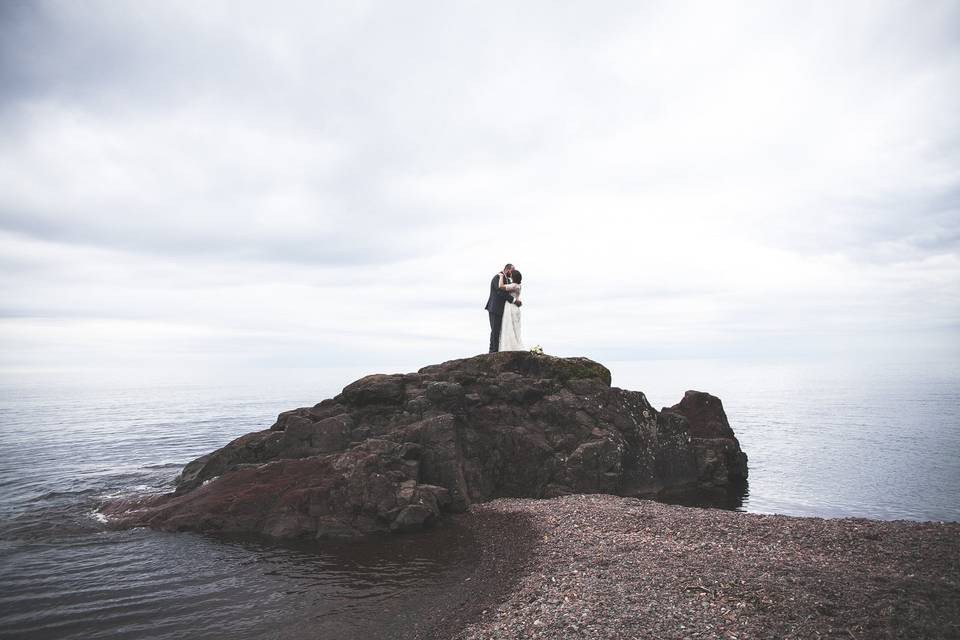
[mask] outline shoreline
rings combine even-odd
[[[609,495],[572,495],[548,500],[500,499],[473,506],[455,525],[472,528],[480,547],[477,568],[435,610],[435,618],[414,637],[463,640],[502,638],[841,638],[960,638],[960,523],[834,519],[757,514],[677,506]]]
[[[419,619],[403,633],[393,633],[390,637],[396,640],[449,640],[494,609],[511,592],[518,587],[526,573],[526,562],[532,555],[537,543],[537,528],[530,515],[522,512],[471,509],[466,513],[449,516],[450,521],[440,526],[452,528],[461,542],[472,548],[462,556],[469,564],[457,571],[456,582],[441,595],[435,595],[429,605],[417,607]]]

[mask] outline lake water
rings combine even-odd
[[[441,530],[421,536],[396,536],[361,545],[282,545],[141,530],[105,531],[94,510],[104,498],[168,490],[181,465],[245,433],[268,427],[281,410],[317,403],[369,370],[305,370],[237,384],[211,380],[157,384],[64,377],[0,382],[0,634],[3,638],[215,638],[391,637],[417,623],[418,604],[447,589],[474,559],[462,534]],[[666,361],[662,362],[608,362],[616,386],[644,391],[656,408],[677,403],[686,389],[706,390],[722,398],[731,423],[750,459],[750,481],[742,510],[800,515],[960,520],[960,366],[953,363],[864,365],[852,362],[771,364],[710,361]]]
[[[704,390],[720,397],[736,435],[749,459],[749,486],[744,511],[808,516],[960,521],[960,363],[863,363],[838,360],[784,364],[707,361],[675,361],[636,363],[609,363],[616,386],[644,391],[656,409],[678,403],[686,389]]]

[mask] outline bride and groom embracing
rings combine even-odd
[[[520,308],[522,304],[520,297],[522,274],[509,263],[491,279],[489,297],[485,307],[489,314],[491,331],[489,349],[491,353],[501,351],[519,351],[524,349],[521,339],[521,323]]]

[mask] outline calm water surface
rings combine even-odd
[[[471,539],[463,532],[445,527],[422,535],[390,536],[358,544],[290,545],[143,530],[107,531],[95,512],[100,502],[111,497],[170,491],[183,464],[248,432],[269,427],[280,410],[312,404],[339,391],[338,386],[360,375],[344,378],[325,372],[313,377],[258,385],[174,384],[144,386],[134,383],[104,385],[73,380],[0,386],[0,637],[7,638],[390,638],[423,623],[419,608],[460,579],[461,570],[473,563]]]
[[[319,402],[367,370],[324,370],[236,385],[213,382],[153,384],[66,379],[0,382],[0,632],[0,637],[35,638],[229,638],[388,637],[418,622],[418,606],[460,579],[459,569],[475,561],[462,532],[440,530],[421,536],[397,536],[358,545],[282,545],[143,530],[107,532],[97,518],[96,506],[107,497],[167,491],[182,465],[244,433],[269,427],[279,411]],[[708,391],[722,398],[731,423],[750,459],[750,482],[742,510],[800,515],[960,520],[960,367],[951,363],[871,366],[848,362],[787,364],[676,361],[668,362],[609,362],[616,386],[644,391],[655,408],[675,404],[687,388]]]
[[[808,362],[788,364],[679,361],[610,364],[616,386],[644,391],[656,408],[677,404],[687,389],[705,390],[721,398],[733,429],[749,459],[749,486],[744,511],[830,517],[856,516],[881,519],[960,520],[960,363],[863,363],[839,360],[827,363]]]

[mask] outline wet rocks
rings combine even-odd
[[[350,384],[341,393],[314,406],[283,412],[270,429],[244,436],[186,465],[174,493],[133,502],[113,502],[102,509],[115,525],[257,533],[275,537],[348,537],[383,531],[412,531],[432,524],[446,512],[463,512],[472,504],[502,497],[539,498],[574,493],[607,493],[633,496],[692,486],[722,487],[746,477],[746,459],[728,424],[719,398],[689,391],[681,403],[660,413],[652,408],[642,393],[610,387],[610,371],[586,358],[560,358],[523,352],[506,352],[431,365],[411,374],[370,375]]]

